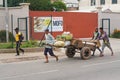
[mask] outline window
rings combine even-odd
[[[102,5],[105,5],[105,0],[100,0],[100,4]]]
[[[91,0],[91,6],[92,6],[96,5],[96,0]]]
[[[117,4],[117,0],[112,0],[112,4]]]

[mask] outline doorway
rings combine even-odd
[[[28,26],[27,28],[28,24],[27,18],[18,18],[18,26],[20,33],[21,31],[24,36],[24,41],[28,40]]]
[[[106,32],[110,38],[110,19],[108,18],[104,18],[106,19],[102,19],[102,26],[104,30],[105,32],[106,30]]]

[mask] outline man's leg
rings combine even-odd
[[[20,47],[20,52],[21,50],[24,55],[24,50],[21,48]]]
[[[24,50],[21,48],[19,48],[20,52],[21,50],[24,55]]]
[[[49,56],[45,55],[45,59],[46,59],[45,63],[48,63],[49,62],[48,57]]]
[[[103,41],[102,48],[102,53],[104,53],[104,49],[106,46],[106,45]]]
[[[111,46],[110,43],[106,44],[106,46],[110,49],[111,53],[111,56],[113,56],[113,51]]]
[[[92,56],[94,56],[96,50],[96,48],[93,52]]]
[[[19,41],[19,50],[22,51],[23,55],[24,54],[24,50],[20,47],[21,46],[21,42]]]
[[[100,48],[98,47],[96,48],[99,50],[101,58],[103,56],[104,56]]]
[[[19,55],[19,42],[16,42],[16,54],[17,52],[16,56]]]
[[[102,55],[100,55],[100,57],[104,56],[103,53],[104,53],[104,49],[106,46],[106,45],[103,41],[102,46]]]
[[[50,55],[55,57],[57,62],[58,60],[58,56],[55,55],[52,48],[51,49],[50,47],[49,52]]]
[[[48,63],[49,62],[47,52],[48,52],[48,48],[45,48],[44,52],[45,58],[46,59],[45,63]]]

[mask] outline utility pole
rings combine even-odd
[[[5,22],[6,34],[6,42],[9,42],[9,36],[8,27],[8,23],[9,19],[8,16],[9,18],[8,11],[8,7],[7,0],[5,0]]]

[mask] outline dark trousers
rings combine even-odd
[[[48,52],[51,56],[55,56],[53,52],[53,49],[51,48],[45,48],[44,53],[44,54],[46,57]]]
[[[16,51],[17,55],[19,55],[19,51],[22,51],[24,54],[24,50],[21,48],[20,47],[21,43],[22,42],[18,41],[16,43]]]
[[[95,52],[94,50],[92,55],[93,57],[96,50],[97,48],[99,51],[101,55],[102,53],[102,52],[100,48],[98,47],[96,47]]]

